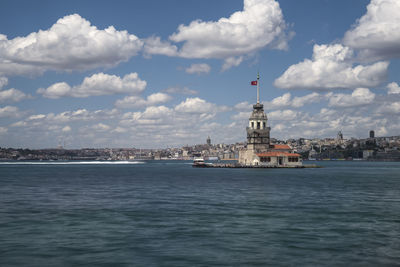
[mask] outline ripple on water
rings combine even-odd
[[[350,163],[344,162],[324,163],[326,168],[297,170],[195,169],[187,164],[176,162],[169,164],[151,161],[144,164],[127,163],[123,164],[0,164],[0,266],[73,266],[78,265],[111,266],[146,266],[167,265],[171,266],[252,265],[394,265],[399,264],[400,234],[400,178],[399,174],[400,164],[374,163]]]

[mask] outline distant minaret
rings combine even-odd
[[[342,131],[339,131],[337,135],[337,140],[340,140],[338,141],[343,140],[343,136]]]
[[[208,146],[211,146],[211,140],[209,135],[206,141]]]
[[[270,127],[267,127],[267,115],[264,113],[263,104],[260,103],[260,99],[259,74],[257,74],[257,103],[253,107],[253,111],[249,119],[249,125],[247,128],[247,148],[258,151],[264,151],[269,148],[270,144]]]

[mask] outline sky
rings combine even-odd
[[[272,137],[282,140],[293,138],[318,138],[335,137],[340,130],[346,138],[366,138],[372,129],[376,136],[400,135],[400,0],[213,0],[79,1],[40,1],[3,0],[0,12],[0,147],[29,148],[53,148],[61,144],[66,148],[164,148],[205,143],[209,135],[213,143],[227,144],[246,141],[246,125],[256,99],[256,87],[249,84],[260,74],[260,97],[267,115]]]

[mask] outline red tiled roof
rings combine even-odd
[[[257,156],[262,157],[276,157],[281,156],[300,157],[300,154],[294,153],[282,152],[276,151],[272,151],[270,152],[258,153]]]
[[[290,150],[292,148],[288,145],[284,144],[277,144],[273,145],[274,147],[274,149],[286,150]]]

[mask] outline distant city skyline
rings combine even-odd
[[[335,137],[340,130],[346,138],[367,138],[370,130],[374,130],[376,136],[395,136],[400,134],[400,2],[396,0],[307,0],[301,1],[279,0],[254,0],[184,1],[180,0],[120,1],[15,1],[3,0],[0,12],[0,147],[50,148],[64,142],[67,148],[96,147],[124,147],[163,148],[204,143],[209,135],[213,142],[229,144],[246,141],[246,127],[253,105],[256,101],[256,87],[250,84],[260,71],[260,94],[271,130],[271,139]]]

